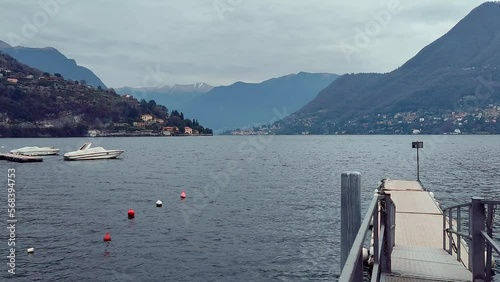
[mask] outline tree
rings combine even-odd
[[[43,75],[45,77],[50,77],[51,76],[50,73],[46,72],[44,72]]]
[[[63,78],[63,76],[59,73],[55,73],[54,76],[59,78]]]
[[[102,91],[102,88],[100,84],[97,89],[100,91]]]
[[[147,112],[148,110],[148,103],[145,99],[141,99],[140,104],[141,109],[143,112]]]
[[[150,100],[148,103],[148,109],[152,111],[156,106],[157,105],[155,101],[154,100]]]

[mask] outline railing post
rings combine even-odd
[[[443,209],[443,245],[442,249],[446,251],[446,240],[447,236],[446,227],[446,209]]]
[[[491,244],[487,244],[486,249],[486,267],[485,265],[486,273],[486,281],[492,281],[492,246]],[[488,206],[487,221],[486,219],[487,224],[486,228],[487,230],[487,234],[491,239],[493,236],[493,229],[492,231],[493,226],[494,206],[493,204],[488,204]]]
[[[381,267],[381,272],[386,273],[391,273],[391,258],[392,252],[395,242],[395,208],[391,198],[390,194],[384,194],[383,205],[381,215],[381,222],[383,222],[385,226],[384,243],[383,252],[380,263]]]
[[[374,264],[378,264],[380,263],[379,258],[379,248],[380,250],[379,242],[379,238],[381,235],[379,234],[382,222],[380,217],[381,213],[381,202],[382,196],[378,196],[378,202],[377,206],[373,215],[373,243],[373,255],[373,262]]]
[[[485,222],[486,218],[485,213],[484,204],[480,203],[483,198],[477,197],[473,197],[472,201],[470,217],[470,233],[472,237],[471,242],[470,262],[472,263],[471,272],[472,270],[472,281],[485,281],[485,241],[480,232],[485,230]]]
[[[452,242],[453,236],[452,238],[453,234],[449,232],[448,233],[448,253],[451,255],[453,255],[453,250],[452,245],[453,247],[453,240]],[[453,231],[452,223],[453,209],[449,209],[448,218],[448,229],[449,231]]]
[[[360,197],[361,191],[361,174],[358,172],[346,172],[341,174],[341,265],[341,269],[343,269],[348,256],[358,232],[361,224],[361,201]],[[357,270],[357,274],[360,280],[355,281],[362,281],[362,258],[360,254],[359,261],[359,265]]]
[[[457,260],[461,262],[461,242],[462,238],[460,234],[459,236],[458,233],[456,237],[457,239]],[[459,206],[457,209],[457,232],[460,233],[461,233],[461,209]]]

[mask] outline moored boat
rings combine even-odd
[[[42,156],[55,155],[59,154],[60,149],[53,147],[40,147],[34,146],[32,147],[25,147],[17,149],[11,150],[10,153],[15,154],[29,156]]]
[[[65,153],[63,156],[65,160],[87,160],[110,159],[118,158],[117,157],[125,151],[123,150],[107,150],[102,147],[91,147],[92,143],[89,142],[84,144],[76,151]]]

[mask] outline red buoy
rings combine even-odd
[[[106,232],[105,236],[104,236],[103,240],[107,242],[110,241],[111,241],[111,237],[109,233],[110,232]]]
[[[135,217],[135,211],[133,209],[129,209],[128,212],[128,218],[131,219]]]
[[[180,196],[181,199],[185,199],[186,198],[186,194],[185,191],[182,191],[181,195]]]

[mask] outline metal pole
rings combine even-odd
[[[481,231],[484,231],[485,227],[486,214],[485,213],[484,204],[480,203],[483,198],[473,197],[472,200],[470,220],[470,233],[472,237],[471,242],[470,251],[470,260],[472,263],[472,281],[481,280],[485,280],[485,240],[482,236]]]
[[[417,180],[420,181],[419,174],[419,149],[417,146]]]
[[[361,200],[360,196],[361,192],[361,174],[358,172],[346,172],[341,174],[341,268],[342,270],[347,259],[361,224]],[[362,265],[358,268],[362,271]],[[362,263],[362,259],[360,256],[360,262]]]
[[[487,244],[486,249],[486,268],[485,266],[486,272],[486,281],[492,281],[492,246],[491,244]],[[487,225],[486,227],[488,236],[492,239],[492,237],[493,229],[492,231],[493,221],[494,205],[492,204],[488,204]]]

